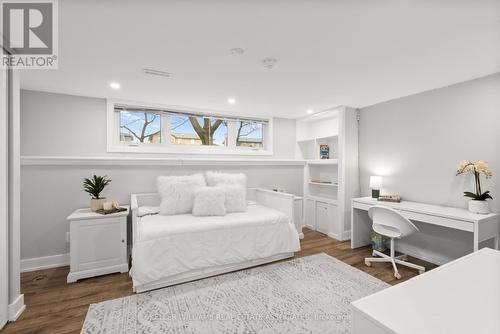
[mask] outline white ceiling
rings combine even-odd
[[[22,71],[21,88],[89,96],[120,98],[146,102],[212,109],[236,113],[290,117],[303,116],[309,107],[316,111],[339,105],[361,107],[490,74],[500,71],[500,0],[454,0],[268,1],[105,1],[101,0],[83,1],[59,0],[60,25],[59,30],[59,70]],[[171,78],[149,76],[140,72],[145,66],[173,73]],[[262,67],[261,60],[266,57],[278,58],[278,64],[271,70]],[[245,48],[244,55],[231,55],[229,50],[234,47]],[[118,81],[122,87],[118,92],[109,88],[110,81]],[[236,97],[236,105],[227,105],[227,97]]]

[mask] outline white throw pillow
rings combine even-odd
[[[227,213],[236,212],[246,212],[247,210],[246,192],[246,188],[239,185],[225,185],[221,187],[223,187],[225,194],[225,207]]]
[[[192,212],[194,216],[223,216],[226,214],[225,203],[225,192],[223,188],[219,187],[200,187],[195,190],[193,211]]]
[[[210,186],[234,185],[239,185],[246,189],[247,185],[246,175],[242,173],[224,173],[220,172],[206,171],[206,177],[207,185]]]
[[[159,176],[157,179],[157,185],[158,191],[161,197],[160,211],[160,215],[170,215],[191,213],[194,205],[194,193],[197,188],[206,186],[205,177],[200,173],[196,174],[183,176]]]

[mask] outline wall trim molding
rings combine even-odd
[[[20,294],[12,303],[8,305],[8,313],[9,321],[16,321],[26,308],[26,306],[24,302],[24,294]]]
[[[41,257],[37,258],[23,259],[21,261],[21,273],[28,272],[58,267],[70,265],[70,253],[62,254]]]
[[[120,166],[194,166],[198,165],[209,166],[267,166],[271,165],[276,166],[305,166],[305,160],[277,159],[239,159],[189,158],[155,158],[133,157],[94,157],[72,156],[34,156],[26,155],[21,157],[21,166],[89,166],[111,166],[115,165]]]

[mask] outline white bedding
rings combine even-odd
[[[196,217],[190,214],[168,216],[152,215],[141,217],[138,223],[138,230],[137,239],[133,247],[132,254],[133,260],[131,274],[135,286],[146,284],[175,275],[193,270],[236,263],[264,258],[278,254],[293,252],[300,250],[299,238],[295,227],[286,215],[276,210],[256,204],[248,206],[248,212],[229,213],[225,216],[203,217]]]

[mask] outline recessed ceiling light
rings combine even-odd
[[[228,98],[227,101],[229,104],[235,104],[236,102],[235,98]]]
[[[305,111],[309,114],[312,114],[313,112],[313,110],[312,109],[308,109]]]
[[[231,54],[240,55],[244,53],[246,51],[242,48],[235,47],[237,48],[231,48],[230,51]]]
[[[117,82],[112,82],[109,84],[110,88],[117,90],[120,89],[121,85]]]

